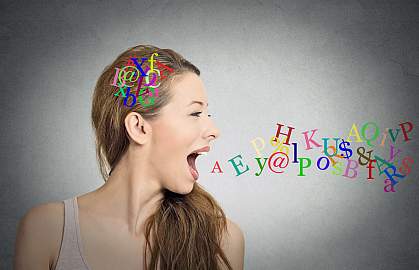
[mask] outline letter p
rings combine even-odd
[[[311,162],[312,163],[310,158],[309,158],[302,157],[298,158],[299,162],[299,172],[298,176],[307,176],[303,173],[303,169],[308,168],[311,166]],[[307,162],[308,163],[304,164],[303,160],[304,162],[305,159]]]
[[[400,128],[401,127],[405,140],[405,141],[409,141],[410,140],[407,135],[408,132],[412,131],[413,127],[413,124],[410,122],[407,122],[399,124]],[[409,128],[406,132],[406,129],[404,127],[405,124],[408,124]]]
[[[250,142],[255,150],[259,158],[261,158],[261,154],[260,150],[264,149],[265,145],[265,142],[263,138],[259,137],[256,138],[251,141]],[[260,141],[260,145],[258,146],[256,142],[258,141],[259,143]]]

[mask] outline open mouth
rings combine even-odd
[[[196,167],[195,160],[196,162],[196,158],[200,155],[196,153],[191,153],[191,154],[187,156],[187,163],[188,161],[190,171],[194,179],[197,180],[199,176],[199,173]]]
[[[209,150],[209,146],[208,146],[201,148],[193,152],[187,156],[187,160],[189,167],[190,172],[194,179],[195,180],[197,180],[199,177],[199,173],[196,167],[196,159],[199,155],[206,154]]]

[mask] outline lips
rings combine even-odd
[[[195,180],[197,180],[199,177],[199,173],[196,167],[196,166],[195,162],[197,157],[200,155],[205,154],[208,152],[209,152],[210,148],[209,146],[205,146],[192,152],[192,153],[187,156],[187,161],[189,166],[190,172],[194,179]]]

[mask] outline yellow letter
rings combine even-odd
[[[154,69],[154,60],[155,62],[154,57],[154,55],[158,56],[158,53],[153,53],[150,57],[149,61],[150,63],[150,69],[153,73]]]
[[[260,150],[264,149],[265,145],[265,142],[263,138],[259,137],[256,138],[249,142],[253,145],[253,149],[254,148],[256,152],[258,157],[261,158],[261,155]],[[261,142],[261,146],[259,148],[256,144],[257,139],[258,140]]]
[[[355,136],[356,138],[356,142],[363,142],[361,138],[360,137],[356,124],[355,123],[353,124],[347,139],[346,140],[346,141],[351,142],[350,137]]]

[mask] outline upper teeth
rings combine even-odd
[[[206,155],[209,153],[207,152],[196,152],[196,154],[201,155]]]

